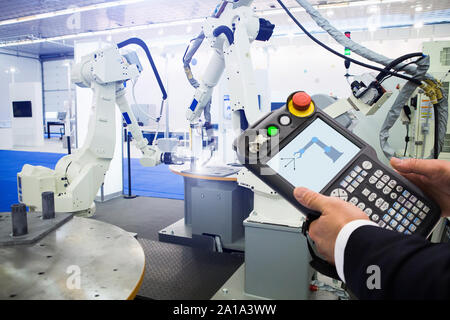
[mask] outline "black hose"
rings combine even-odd
[[[415,64],[421,59],[423,58],[420,58],[416,60],[403,65],[402,67],[397,70],[397,72],[401,71],[402,70],[408,66],[412,64]],[[380,82],[380,84],[382,83],[389,78],[393,76],[391,75],[386,76],[384,79],[383,78]]]
[[[424,57],[424,54],[420,52],[416,52],[418,53],[414,53],[406,54],[391,61],[384,69],[385,70],[381,72],[377,75],[376,80],[379,81],[385,77],[387,72],[392,69],[394,68],[400,63],[404,61],[418,56],[422,58]]]
[[[138,38],[131,38],[124,41],[117,44],[117,45],[119,49],[126,46],[130,44],[135,44],[139,46],[144,50],[152,68],[159,86],[162,93],[163,99],[164,100],[168,99],[167,98],[167,94],[163,84],[160,77],[149,50],[147,46],[143,40]]]
[[[439,142],[438,144],[439,138],[439,119],[437,107],[437,104],[433,104],[434,120],[435,120],[434,131],[434,140],[433,157],[434,159],[438,159],[439,153]]]
[[[405,146],[404,155],[402,156],[406,157],[407,151],[409,140],[409,126],[410,125],[406,124],[406,131],[405,142]]]
[[[292,14],[289,10],[283,3],[281,0],[276,0],[286,12],[288,15],[301,30],[312,40],[327,50],[336,55],[344,59],[347,59],[356,64],[367,68],[382,72],[386,72],[388,74],[410,81],[418,85],[421,85],[421,81],[415,79],[392,71],[385,71],[385,69],[370,65],[359,61],[339,53],[333,49],[329,47],[317,39],[308,32]]]

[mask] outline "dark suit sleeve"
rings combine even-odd
[[[345,248],[344,257],[344,272],[346,283],[350,291],[359,299],[450,299],[450,244],[437,244],[431,243],[419,236],[412,235],[408,236],[392,231],[373,226],[361,226],[350,235]],[[368,267],[373,265],[378,266],[380,276],[380,289],[368,289],[375,284],[373,276],[376,272]]]

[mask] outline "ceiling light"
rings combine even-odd
[[[88,32],[58,36],[46,38],[37,38],[24,40],[20,40],[7,42],[0,42],[0,47],[7,47],[24,45],[63,40],[90,37],[102,35],[115,34],[126,32],[131,32],[135,31],[146,30],[164,27],[168,27],[184,25],[195,23],[203,22],[205,20],[202,18],[196,18],[198,19],[183,20],[154,24],[142,25],[127,27],[119,27],[111,29],[105,30],[101,30],[92,32]]]
[[[370,25],[369,24],[368,29],[370,32],[375,32],[378,28],[378,26],[376,25]]]
[[[416,7],[415,8],[416,13],[417,12],[421,12],[423,10],[422,6],[418,6]]]
[[[0,21],[0,26],[37,20],[59,16],[64,15],[77,13],[82,12],[108,8],[119,6],[132,4],[145,1],[143,0],[122,0],[118,1],[115,1],[96,4],[86,6],[78,7],[71,7],[66,9],[50,12],[39,14],[21,17]]]
[[[422,21],[417,21],[419,22],[414,23],[414,28],[419,29],[423,27],[424,25]]]

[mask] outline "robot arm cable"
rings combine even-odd
[[[117,44],[117,46],[119,49],[124,47],[130,44],[135,44],[139,46],[144,50],[152,68],[159,86],[162,93],[162,99],[165,100],[167,99],[167,94],[163,84],[153,60],[149,50],[147,46],[144,41],[138,38],[131,38]]]
[[[304,28],[302,24],[298,21],[284,4],[281,0],[276,0],[286,12],[288,15],[301,30],[312,40],[327,50],[336,55],[342,58],[350,61],[358,65],[371,69],[382,72],[386,72],[388,74],[410,81],[414,82],[415,84],[420,85],[422,81],[391,71],[386,71],[385,69],[370,65],[359,61],[344,55],[327,46],[312,35]]]

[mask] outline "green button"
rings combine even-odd
[[[267,128],[267,132],[268,136],[274,136],[278,134],[278,128],[275,126],[270,126]]]

